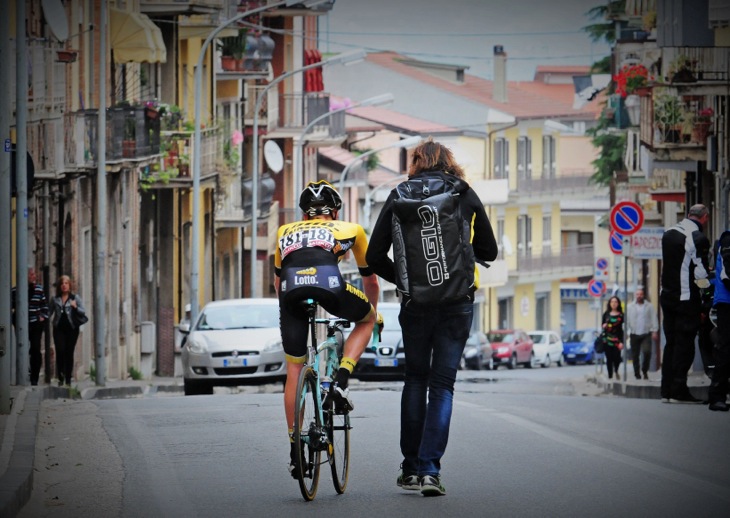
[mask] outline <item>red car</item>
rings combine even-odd
[[[519,364],[524,364],[527,368],[532,368],[534,361],[533,341],[525,331],[517,329],[507,329],[503,330],[494,330],[489,332],[487,336],[491,344],[495,369],[500,365],[505,364],[509,369],[513,369]]]

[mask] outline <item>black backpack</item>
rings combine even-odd
[[[440,176],[426,176],[413,178],[401,183],[394,190],[397,195],[393,203],[393,217],[392,226],[394,259],[397,276],[396,283],[399,291],[417,303],[428,304],[437,304],[464,299],[471,296],[474,288],[475,258],[470,242],[471,234],[470,222],[463,217],[460,206],[460,198],[455,186],[458,179],[445,179]]]

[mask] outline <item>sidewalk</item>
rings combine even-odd
[[[40,407],[43,399],[69,398],[75,396],[85,400],[141,397],[162,393],[183,394],[183,378],[154,378],[150,380],[108,380],[104,387],[97,387],[91,379],[74,384],[72,389],[47,385],[31,387],[10,386],[13,403],[10,415],[0,415],[0,437],[2,441],[0,449],[0,517],[14,518],[29,500],[33,484],[33,468],[35,456],[35,443]],[[630,372],[628,381],[609,380],[604,372],[585,376],[585,384],[602,389],[601,395],[660,400],[660,372],[651,373],[650,380],[635,380]],[[688,383],[694,396],[706,400],[710,380],[703,373],[694,372],[689,375]]]

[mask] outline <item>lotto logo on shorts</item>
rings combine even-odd
[[[280,285],[281,291],[286,291],[287,287],[287,282],[286,280],[282,280]]]
[[[336,288],[340,287],[340,285],[339,278],[335,276],[330,276],[328,279],[330,288]]]
[[[296,275],[316,275],[317,271],[316,267],[311,267],[306,269],[300,270],[296,272]]]

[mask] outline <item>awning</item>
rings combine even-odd
[[[144,14],[125,11],[110,7],[110,45],[114,55],[114,62],[119,63],[135,62],[162,63],[166,62],[166,50],[160,29]]]

